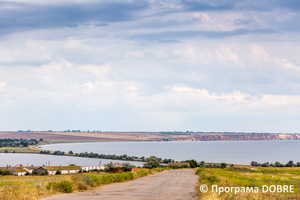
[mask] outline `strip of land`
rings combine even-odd
[[[154,199],[158,200],[161,199],[165,200],[170,199],[181,199],[179,200],[189,199],[187,200],[197,199],[197,193],[198,177],[193,169],[186,169],[184,170],[167,170],[163,172],[151,175],[131,181],[122,183],[118,183],[102,186],[92,190],[80,193],[68,194],[61,195],[45,198],[42,200],[82,200],[87,199],[92,200],[96,199],[109,200],[113,199],[118,200],[133,200],[131,199],[139,200]]]
[[[196,132],[198,133],[190,132],[0,132],[0,138],[13,138],[36,139],[43,138],[44,141],[57,143],[60,142],[103,142],[126,141],[225,141],[248,140],[300,140],[300,134],[284,134],[262,133],[208,133]]]

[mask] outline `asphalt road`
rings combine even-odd
[[[192,169],[185,169],[183,170],[169,170],[141,178],[126,182],[120,183],[116,183],[107,185],[103,185],[97,188],[80,193],[76,193],[60,195],[44,198],[43,200],[110,200],[147,200],[151,199],[160,200],[172,200],[176,199],[181,200],[185,199],[190,200],[199,198],[197,196],[196,189],[198,181],[198,177]]]

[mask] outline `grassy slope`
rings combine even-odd
[[[200,185],[205,184],[209,185],[209,191],[206,193],[200,193],[201,198],[206,199],[300,199],[299,187],[300,185],[300,168],[257,168],[245,167],[241,168],[231,167],[233,168],[221,169],[200,169],[196,172],[199,176],[199,181]],[[212,193],[210,185],[216,185],[219,187],[259,187],[259,193],[239,193],[236,195],[233,193],[224,193],[226,192],[220,194]],[[266,186],[277,185],[294,185],[294,194],[284,193],[262,193],[262,185],[268,185]]]
[[[0,153],[4,153],[6,149],[9,153],[12,153],[14,151],[17,153],[39,153],[40,151],[40,150],[33,148],[30,146],[28,147],[4,147],[0,148]]]

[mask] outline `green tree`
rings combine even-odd
[[[186,160],[188,161],[185,161],[189,163],[191,168],[196,168],[198,165],[196,161],[197,160],[191,159],[193,160]]]
[[[123,163],[122,165],[125,170],[123,171],[131,171],[133,167],[134,169],[135,166],[127,162]]]
[[[33,170],[32,173],[32,175],[38,175],[37,171],[35,170]]]
[[[159,161],[155,158],[157,157],[152,156],[148,158],[146,158],[146,163],[144,165],[145,168],[149,168],[150,169],[155,168],[160,166],[160,165]]]
[[[226,168],[227,166],[227,164],[225,163],[221,163],[220,168]]]
[[[115,168],[114,164],[112,163],[114,162],[110,162],[110,163],[103,165],[106,167],[104,168],[111,169]]]

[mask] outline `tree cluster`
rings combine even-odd
[[[64,155],[65,152],[59,150],[57,151],[56,151],[52,154],[55,155]]]
[[[40,154],[50,154],[50,151],[48,150],[46,151],[45,149],[44,151],[42,150],[41,149]]]
[[[263,163],[259,163],[255,161],[253,161],[251,162],[251,166],[255,166],[268,167],[300,167],[300,162],[298,162],[295,164],[291,159],[287,164],[283,164],[277,161],[274,163],[268,163],[270,162]]]
[[[0,148],[3,147],[28,147],[28,145],[37,145],[39,143],[38,140],[34,139],[28,139],[30,140],[21,138],[19,139],[8,139],[10,138],[6,139],[6,138],[4,139],[0,139]]]

